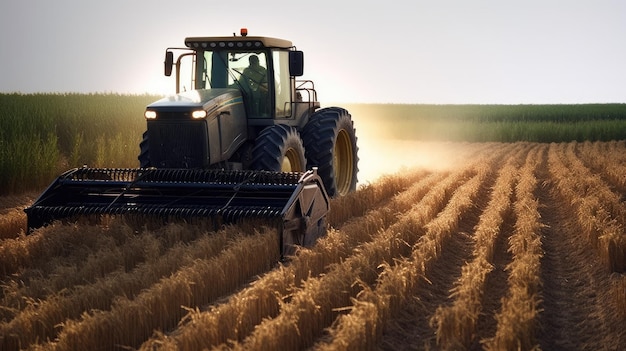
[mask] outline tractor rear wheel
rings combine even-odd
[[[264,129],[257,138],[252,153],[251,169],[287,172],[302,172],[306,171],[306,162],[304,146],[299,134],[295,128],[288,126],[279,124]]]
[[[351,116],[346,109],[335,107],[321,109],[312,115],[303,130],[303,138],[306,151],[306,157],[308,161],[307,168],[318,167],[318,173],[324,183],[327,193],[332,197],[343,196],[350,192],[356,190],[358,167],[358,154],[357,139]]]
[[[140,144],[140,153],[138,157],[139,162],[141,168],[146,168],[151,167],[149,152],[148,134],[146,130],[143,134],[141,143]]]

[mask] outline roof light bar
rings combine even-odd
[[[195,41],[193,42],[187,42],[185,43],[187,47],[196,49],[200,48],[204,49],[229,48],[262,48],[264,44],[260,41],[219,41],[201,42]]]

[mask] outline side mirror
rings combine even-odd
[[[293,76],[298,77],[303,75],[303,68],[304,64],[303,59],[303,52],[301,51],[289,51],[289,72],[290,76]]]
[[[165,76],[171,76],[172,72],[173,64],[173,52],[170,51],[166,51],[165,59],[164,64],[165,72]]]

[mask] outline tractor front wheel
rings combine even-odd
[[[306,163],[304,146],[299,134],[295,128],[288,126],[279,124],[264,129],[257,138],[252,153],[251,169],[287,172],[302,172],[306,171]]]

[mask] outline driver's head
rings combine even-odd
[[[250,66],[258,66],[259,64],[259,59],[257,55],[251,55],[249,59]]]

